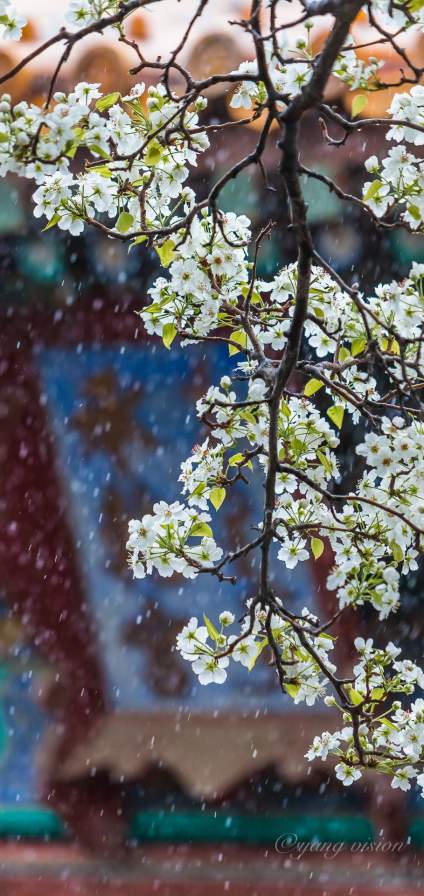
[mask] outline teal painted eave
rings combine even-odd
[[[410,838],[412,846],[420,849],[424,848],[424,819],[422,816],[414,819],[411,822],[408,829],[408,834]]]
[[[60,817],[51,809],[40,805],[12,806],[0,805],[0,838],[18,838],[42,840],[56,840],[65,838],[65,827]]]
[[[208,811],[183,811],[169,812],[151,809],[137,812],[132,819],[130,835],[138,841],[157,841],[202,843],[213,842],[237,842],[249,844],[261,844],[274,843],[280,837],[294,836],[294,841],[343,843],[368,842],[374,840],[374,830],[370,821],[364,815],[306,815],[298,813],[286,813],[282,815],[247,815]]]

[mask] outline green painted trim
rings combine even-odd
[[[424,817],[418,817],[411,821],[408,830],[408,835],[411,840],[411,845],[418,848],[424,848]]]
[[[66,836],[64,824],[59,816],[52,810],[41,805],[30,805],[15,807],[0,805],[0,838],[15,838],[53,840],[62,839]]]
[[[293,842],[328,842],[333,843],[342,841],[348,844],[356,842],[371,842],[374,838],[374,830],[370,821],[364,815],[306,815],[294,813],[287,813],[283,815],[245,815],[208,811],[189,811],[167,812],[156,810],[145,810],[136,813],[132,818],[130,834],[134,839],[141,841],[162,841],[199,843],[214,842],[235,842],[264,844],[273,843],[280,837],[294,836]]]

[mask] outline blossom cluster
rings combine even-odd
[[[409,27],[414,24],[424,27],[424,7],[421,0],[407,0],[404,4],[392,2],[394,0],[373,0],[373,5],[377,14],[381,15],[384,26],[391,28],[401,28],[405,26]]]
[[[0,39],[7,40],[18,41],[22,36],[22,31],[26,24],[26,19],[17,12],[11,0],[0,0]]]
[[[75,235],[82,232],[86,223],[109,221],[107,227],[113,232],[130,235],[166,227],[179,211],[183,218],[192,198],[192,190],[183,188],[191,165],[195,165],[198,152],[204,151],[208,145],[207,135],[198,129],[198,113],[207,103],[202,97],[197,100],[195,109],[182,113],[178,102],[169,98],[163,85],[148,88],[146,99],[144,83],[137,84],[126,97],[117,92],[103,96],[98,85],[80,82],[69,95],[59,92],[54,94],[52,107],[46,110],[23,101],[12,107],[9,95],[3,95],[0,104],[0,175],[12,172],[36,181],[39,185],[34,194],[34,216],[47,218],[47,226],[56,226]],[[93,161],[81,172],[71,173],[70,166],[78,150],[88,152]],[[165,138],[163,130],[168,124],[174,131]]]
[[[291,37],[283,32],[271,39],[265,40],[264,45],[270,80],[276,93],[281,97],[280,109],[306,86],[313,72],[316,54],[313,50],[309,26],[301,36]],[[382,63],[371,57],[367,64],[355,54],[353,37],[349,36],[342,51],[338,56],[333,67],[333,74],[353,89],[368,88],[378,82],[378,71]],[[240,75],[240,82],[230,101],[231,107],[249,110],[253,106],[260,106],[267,100],[267,93],[264,83],[258,79],[258,67],[256,61],[247,61],[242,63],[234,73]]]
[[[390,116],[394,122],[387,132],[386,138],[397,142],[399,145],[391,149],[386,158],[379,160],[374,154],[365,163],[366,170],[373,175],[374,179],[365,183],[363,189],[363,200],[379,218],[385,216],[388,212],[395,211],[410,229],[415,230],[422,229],[424,217],[424,173],[422,159],[409,150],[403,142],[420,147],[424,142],[424,87],[418,83],[407,93],[396,94],[393,99],[389,111]]]
[[[117,12],[121,5],[120,0],[71,0],[65,17],[67,24],[76,29],[82,28],[106,16],[110,16]]]
[[[424,700],[418,697],[406,710],[398,699],[393,699],[393,695],[412,695],[417,687],[424,689],[424,671],[412,661],[399,659],[400,649],[390,642],[384,649],[374,647],[372,639],[357,638],[354,643],[360,659],[353,668],[352,683],[348,690],[350,700],[360,714],[360,720],[355,730],[349,717],[344,714],[344,720],[351,722],[337,732],[325,732],[315,738],[305,757],[312,761],[318,758],[325,761],[330,753],[339,760],[335,769],[337,778],[348,786],[361,777],[364,768],[372,768],[391,776],[391,788],[407,791],[415,778],[424,793]],[[327,705],[338,705],[335,697],[326,698]]]
[[[414,351],[414,341],[421,335],[424,306],[422,266],[414,264],[409,277],[401,284],[389,283],[376,288],[374,297],[362,297],[361,309],[322,269],[313,268],[310,290],[310,316],[305,325],[305,336],[317,359],[329,357],[340,363],[328,384],[312,377],[299,397],[285,397],[279,409],[277,450],[282,469],[277,471],[274,539],[278,557],[289,569],[322,552],[328,542],[336,558],[327,586],[336,590],[340,606],[371,603],[383,619],[398,606],[400,574],[416,568],[419,548],[415,534],[424,527],[422,474],[418,471],[424,448],[423,425],[417,419],[407,426],[403,418],[382,418],[379,432],[371,432],[357,450],[367,465],[348,501],[341,503],[336,517],[320,494],[340,475],[336,451],[345,412],[357,423],[361,413],[360,402],[376,402],[380,397],[375,379],[360,369],[358,361],[365,353],[369,338],[376,340],[386,355],[387,370],[396,372]],[[236,239],[249,239],[248,220],[226,215],[222,229],[214,227],[211,217],[195,219],[186,242],[175,252],[168,279],[161,277],[149,292],[153,301],[141,314],[149,332],[159,333],[168,346],[177,333],[185,337],[208,333],[223,323],[233,328],[229,337],[230,353],[245,349],[251,360],[240,365],[248,381],[246,393],[241,397],[228,376],[222,378],[219,387],[211,386],[197,404],[198,415],[207,422],[212,435],[182,464],[180,479],[189,506],[201,511],[220,507],[234,478],[242,471],[246,479],[256,462],[266,471],[269,423],[268,386],[260,371],[254,347],[284,349],[293,310],[297,278],[295,265],[280,270],[271,282],[256,281],[250,290],[253,303],[251,332],[239,330],[249,273],[246,247],[233,246]],[[394,340],[387,337],[388,329],[412,341],[400,357]],[[334,402],[324,412],[317,405],[323,385]],[[231,228],[231,244],[225,245],[225,221]],[[209,285],[209,303],[204,297]]]
[[[222,557],[222,549],[217,546],[212,536],[212,531],[209,525],[210,515],[206,513],[198,513],[178,502],[170,504],[162,501],[153,505],[153,514],[145,514],[141,520],[131,520],[129,524],[129,538],[127,543],[132,571],[136,578],[143,578],[155,569],[163,577],[171,577],[175,572],[187,578],[194,578],[199,572],[210,568],[214,562]]]
[[[177,647],[184,659],[191,663],[193,672],[197,675],[201,684],[223,684],[227,677],[227,670],[231,661],[237,662],[251,671],[262,654],[269,647],[270,639],[279,647],[281,667],[284,673],[284,688],[296,705],[304,701],[309,707],[325,694],[326,682],[318,661],[312,659],[303,641],[303,631],[313,619],[306,607],[302,612],[299,624],[300,635],[293,630],[292,626],[277,613],[271,614],[267,624],[267,614],[258,606],[248,601],[248,612],[243,623],[241,635],[227,634],[226,629],[234,623],[234,614],[224,610],[219,617],[220,627],[216,627],[208,617],[204,617],[205,625],[199,625],[196,617],[192,617],[177,638]],[[333,640],[328,634],[322,634],[313,639],[317,659],[324,661],[328,669],[335,671],[335,667],[327,657],[334,644]]]
[[[148,333],[160,335],[168,345],[178,331],[188,341],[194,337],[206,335],[217,327],[223,304],[237,304],[243,284],[248,289],[248,259],[247,248],[251,233],[249,219],[245,216],[237,216],[231,212],[221,215],[219,227],[205,208],[200,215],[194,217],[184,241],[180,240],[176,249],[176,240],[168,239],[166,245],[168,249],[169,278],[159,277],[148,291],[153,302],[140,313]]]

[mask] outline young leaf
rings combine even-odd
[[[388,719],[383,717],[380,721],[381,725],[382,725],[388,728],[388,729],[397,731],[398,727],[392,722]]]
[[[163,148],[159,141],[154,139],[149,142],[146,151],[144,155],[144,161],[146,165],[151,166],[157,165],[159,162],[163,153]]]
[[[320,558],[324,550],[324,543],[321,539],[316,537],[311,537],[311,549],[315,560]]]
[[[306,384],[304,388],[304,395],[309,397],[316,393],[322,388],[324,384],[320,380],[312,378]]]
[[[317,448],[316,453],[317,457],[324,468],[328,475],[332,475],[333,469],[331,464],[328,458],[324,452]]]
[[[168,323],[164,325],[162,336],[163,343],[167,349],[169,349],[176,335],[177,331],[175,325],[171,323]]]
[[[342,363],[347,360],[350,356],[350,354],[347,348],[343,346],[339,349],[338,356],[338,360]]]
[[[215,641],[219,640],[219,633],[218,631],[209,618],[206,614],[203,614],[203,618],[209,635]]]
[[[384,688],[379,687],[381,688],[376,688],[372,689],[371,694],[371,699],[374,700],[381,700],[383,696],[384,698],[385,692]]]
[[[421,214],[420,210],[417,205],[413,204],[407,207],[409,208],[407,210],[410,215],[415,219],[413,220],[420,221],[421,219]]]
[[[132,215],[127,212],[123,211],[119,216],[116,223],[115,228],[119,233],[124,234],[130,230],[134,223],[134,219]]]
[[[130,243],[128,251],[129,251],[135,246],[139,245],[143,243],[148,239],[148,235],[141,235],[137,237]],[[150,309],[151,311],[151,307],[150,305]]]
[[[212,537],[213,533],[211,527],[207,523],[203,522],[198,522],[193,525],[190,531],[190,535],[196,537]]]
[[[231,341],[237,343],[240,347],[245,348],[247,347],[247,335],[244,330],[238,330],[231,333],[230,337]],[[229,356],[236,354],[240,350],[235,347],[232,343],[229,347]]]
[[[395,560],[395,561],[399,563],[403,561],[404,557],[404,553],[401,547],[397,542],[393,540],[390,544],[393,556]]]
[[[249,672],[253,669],[259,657],[265,648],[269,644],[267,636],[257,646],[257,652],[247,667]]]
[[[292,684],[286,683],[284,686],[287,693],[294,699],[300,689],[300,685],[296,684]]]
[[[168,267],[172,261],[174,257],[174,249],[175,245],[172,239],[168,239],[160,246],[156,246],[156,251],[163,267]]]
[[[242,463],[244,459],[244,455],[242,453],[238,453],[233,455],[228,459],[228,466],[235,466],[240,463]]]
[[[226,492],[225,488],[220,487],[216,487],[210,490],[209,499],[217,512],[224,501],[226,496]]]
[[[96,144],[91,144],[90,147],[91,152],[98,155],[102,158],[105,159],[109,159],[109,153],[100,146]]]
[[[118,102],[121,98],[121,94],[117,91],[108,94],[102,97],[97,101],[95,105],[97,110],[101,112],[105,111]]]
[[[380,180],[374,180],[371,184],[363,198],[365,202],[374,197],[379,191],[383,184]]]
[[[42,232],[43,232],[49,229],[57,224],[60,219],[60,215],[59,214],[55,214],[49,221],[45,227],[44,227]]]
[[[352,104],[352,119],[358,115],[362,112],[365,107],[367,103],[367,98],[366,94],[357,94],[354,98]]]
[[[367,340],[362,337],[358,337],[352,341],[351,346],[351,354],[353,358],[361,354],[364,350],[367,344]]]
[[[363,695],[351,687],[348,692],[349,694],[349,698],[352,704],[356,706],[362,703],[363,701]]]
[[[94,167],[94,168],[90,169],[97,174],[109,179],[112,177],[112,172],[108,166],[103,164]]]
[[[327,411],[327,415],[334,424],[335,424],[338,429],[341,429],[343,423],[344,413],[345,412],[343,406],[333,405]]]

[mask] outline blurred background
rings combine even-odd
[[[153,500],[175,500],[179,464],[205,435],[192,409],[196,399],[230,367],[226,352],[195,347],[168,351],[144,334],[135,313],[146,300],[146,291],[158,272],[157,255],[141,246],[132,251],[89,230],[77,239],[53,229],[42,235],[31,210],[31,184],[9,177],[0,181],[0,454],[3,475],[0,480],[0,889],[1,896],[37,896],[41,893],[201,894],[341,894],[406,893],[420,891],[424,812],[416,794],[398,794],[376,779],[343,790],[323,763],[311,766],[302,758],[314,735],[333,724],[330,710],[298,708],[279,694],[273,669],[264,661],[251,676],[233,670],[227,685],[202,688],[173,648],[176,634],[189,616],[230,607],[238,617],[249,591],[250,565],[241,558],[236,589],[212,581],[132,580],[126,564],[125,544],[128,519],[146,512]],[[341,202],[325,185],[312,180],[304,184],[317,251],[342,275],[364,288],[408,273],[412,260],[424,262],[424,239],[402,232],[379,233],[357,207]],[[234,69],[252,53],[243,31],[228,22],[250,14],[243,2],[214,0],[194,29],[181,61],[198,77]],[[277,223],[259,258],[260,276],[268,277],[296,257],[280,192],[266,189],[259,170],[240,173],[221,193],[221,208],[250,215],[256,232],[270,218]],[[303,162],[335,180],[347,192],[360,195],[365,157],[385,151],[383,129],[355,132],[343,146],[327,145],[314,115],[302,125]],[[422,661],[421,570],[405,579],[402,612],[376,627],[372,613],[346,615],[341,626],[344,647],[336,648],[339,663],[348,667],[350,645],[360,632],[403,644],[407,655]],[[100,83],[104,92],[127,89],[137,80],[127,70],[138,61],[131,48],[106,37],[93,37],[75,48],[58,87],[66,91],[79,80]],[[126,31],[150,60],[170,53],[196,7],[192,0],[166,0],[131,17]],[[20,0],[19,9],[30,18],[21,43],[0,45],[0,72],[5,72],[63,24],[66,2]],[[203,196],[228,166],[255,146],[256,128],[243,126],[214,134],[211,151],[200,158],[192,186]],[[335,609],[324,582],[332,558],[324,555],[318,563],[278,575],[293,608],[307,606],[325,618]],[[4,86],[14,99],[43,103],[58,52],[45,53]],[[242,488],[224,514],[221,539],[247,527],[262,498],[260,485],[255,493]],[[208,91],[208,122],[217,124],[240,112],[228,106],[228,98],[215,88]],[[354,475],[355,445],[361,438],[360,428],[343,428],[344,485]],[[383,58],[385,83],[397,80],[403,62],[382,44],[362,51]],[[332,80],[326,98],[342,112],[350,112],[354,95]],[[362,115],[385,116],[392,90],[372,96]],[[276,187],[277,151],[271,135],[265,161],[270,186]],[[364,15],[354,24],[356,43],[371,43],[374,35]],[[409,52],[423,63],[423,38],[409,32]],[[312,36],[318,49],[332,24],[324,18]],[[289,846],[301,842],[310,845],[301,857]],[[276,850],[275,840],[288,834],[295,838]],[[323,842],[333,849],[329,859],[318,847]],[[286,16],[295,19],[296,3],[289,3]],[[142,79],[153,84],[153,72],[146,71]],[[371,840],[381,848],[360,848]]]

